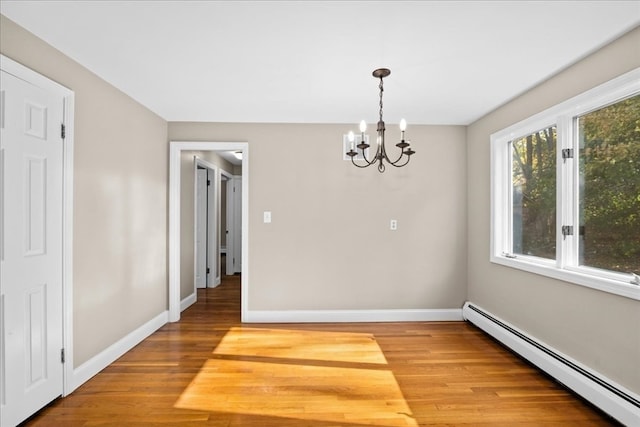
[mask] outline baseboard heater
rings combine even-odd
[[[469,321],[523,357],[567,387],[615,419],[627,426],[640,426],[640,397],[598,374],[590,370],[550,347],[538,341],[472,303],[468,302],[464,305],[462,313],[465,320]]]

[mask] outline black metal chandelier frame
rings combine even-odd
[[[379,79],[379,120],[377,124],[377,149],[374,156],[370,161],[367,157],[366,150],[371,146],[365,142],[365,135],[366,125],[363,120],[360,129],[362,137],[360,143],[356,146],[358,150],[355,150],[353,143],[353,133],[349,135],[351,144],[350,150],[346,154],[351,158],[351,162],[358,168],[366,168],[377,163],[377,168],[380,173],[385,172],[385,161],[389,164],[398,168],[407,165],[411,157],[416,152],[410,148],[410,142],[404,139],[405,132],[404,125],[401,125],[401,141],[395,145],[401,150],[399,157],[394,162],[390,159],[387,153],[385,143],[385,124],[383,120],[383,94],[384,90],[383,83],[383,79],[390,75],[390,70],[385,68],[381,68],[373,71],[372,76]],[[356,163],[355,157],[360,154],[365,163],[361,164]]]

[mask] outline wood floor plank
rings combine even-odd
[[[463,322],[360,323],[350,324],[271,324],[247,325],[240,322],[240,276],[225,276],[219,288],[198,290],[198,302],[185,311],[180,322],[166,325],[67,397],[55,401],[26,422],[24,426],[51,426],[88,427],[95,426],[276,427],[443,426],[515,427],[544,426],[616,426],[616,422],[580,399],[493,340],[471,324]]]

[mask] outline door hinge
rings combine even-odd
[[[208,266],[206,269],[206,274],[210,274],[210,269]]]
[[[61,363],[65,363],[65,352],[64,348],[62,349],[61,350]]]
[[[564,239],[569,235],[573,235],[573,226],[569,226],[566,225],[562,226],[561,231]]]
[[[62,123],[61,126],[61,138],[64,139],[65,139],[66,135],[66,128],[64,123]]]
[[[574,157],[574,150],[571,148],[567,148],[569,149],[562,149],[562,156],[563,162],[567,160],[565,159],[573,159]]]
[[[211,181],[209,180],[207,180],[207,186],[210,186],[211,185]]]

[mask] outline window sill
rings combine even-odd
[[[534,261],[525,257],[519,258],[509,258],[505,256],[491,256],[491,262],[505,266],[556,279],[624,297],[636,300],[640,300],[640,286],[632,284],[623,280],[617,280],[600,277],[582,272],[559,268],[552,264]],[[621,274],[622,277],[626,276]]]

